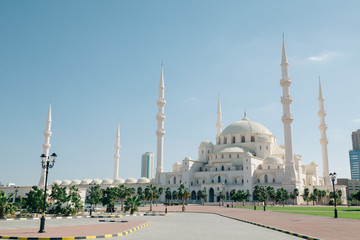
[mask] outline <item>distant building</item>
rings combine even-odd
[[[153,179],[155,176],[155,156],[154,154],[150,152],[146,152],[146,153],[142,155],[141,173],[141,177],[145,177],[149,179]]]
[[[355,193],[359,191],[360,189],[360,180],[356,180],[344,178],[340,178],[338,179],[337,180],[337,185],[343,185],[347,186],[346,191],[346,196],[349,197],[351,193]]]
[[[353,149],[349,151],[350,165],[351,175],[351,179],[358,180],[360,180],[360,129],[356,130],[358,131],[352,132],[352,141]]]

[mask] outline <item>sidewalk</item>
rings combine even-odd
[[[16,229],[0,230],[0,236],[21,237],[49,238],[81,237],[98,236],[103,235],[107,237],[112,237],[108,235],[126,232],[128,230],[131,232],[130,230],[136,227],[145,225],[147,221],[132,221],[134,220],[122,223],[116,222],[96,224],[86,225],[65,226],[51,227],[46,227],[45,233],[38,233],[39,228]]]
[[[185,207],[187,212],[199,212],[214,213],[229,217],[257,223],[304,235],[327,240],[337,240],[341,239],[343,240],[360,239],[360,220],[340,218],[337,219],[328,217],[286,213],[267,211],[256,211],[247,209],[212,206],[189,205]],[[169,206],[167,211],[181,211],[181,206]],[[163,206],[153,206],[153,211],[164,211],[165,207]],[[148,211],[150,207],[138,209],[141,211]]]

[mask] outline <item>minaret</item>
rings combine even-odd
[[[163,172],[163,149],[164,137],[165,133],[164,126],[165,117],[164,112],[164,107],[166,103],[165,99],[164,98],[164,89],[165,89],[164,85],[163,66],[161,66],[161,71],[159,89],[159,98],[157,102],[158,109],[158,113],[156,117],[158,127],[156,132],[157,140],[157,160],[156,177],[159,181],[159,174]]]
[[[49,156],[49,150],[51,146],[50,143],[50,136],[52,135],[51,128],[51,102],[49,105],[48,116],[46,122],[46,128],[44,133],[45,139],[45,141],[43,145],[43,153],[46,157],[46,160]],[[41,173],[39,184],[39,187],[44,187],[45,185],[45,169],[42,168]]]
[[[283,112],[282,121],[284,125],[285,154],[285,181],[295,183],[297,178],[296,177],[294,159],[293,153],[292,132],[292,125],[293,117],[291,114],[291,105],[292,99],[290,96],[290,91],[291,79],[289,78],[288,69],[289,64],[288,63],[286,54],[284,38],[283,37],[282,55],[281,64],[280,64],[282,72],[282,78],[280,81],[280,86],[281,84],[283,94],[281,98],[281,102],[283,106]]]
[[[328,140],[326,134],[327,126],[325,122],[325,119],[326,113],[324,109],[324,99],[323,99],[321,86],[320,77],[319,78],[319,97],[318,95],[319,110],[318,115],[320,119],[320,123],[319,127],[320,133],[321,136],[320,141],[322,152],[322,161],[323,169],[324,185],[328,186],[332,185],[330,183],[329,175],[328,154],[327,148]]]
[[[119,154],[119,150],[121,146],[120,143],[120,132],[119,121],[117,127],[116,142],[114,146],[115,150],[114,161],[114,180],[118,178],[119,161],[120,156]]]
[[[218,95],[218,100],[217,115],[217,124],[216,122],[217,133],[216,137],[217,137],[221,134],[223,125],[222,120],[221,104],[220,101],[220,95]]]

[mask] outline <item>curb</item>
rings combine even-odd
[[[16,237],[4,236],[0,236],[0,239],[9,239],[28,240],[65,240],[84,239],[91,239],[106,238],[119,237],[127,235],[138,230],[147,226],[151,224],[153,222],[148,222],[144,224],[143,224],[120,233],[109,234],[93,236],[88,236],[68,237],[55,237],[51,238],[33,237]]]
[[[312,240],[319,240],[321,239],[317,238],[301,234],[289,231],[274,227],[261,224],[237,218],[224,215],[218,213],[210,212],[195,212],[189,211],[184,213],[196,213],[209,214],[213,214],[224,217],[234,220],[240,221],[246,223],[265,228],[276,231],[284,233],[290,235],[305,239]],[[172,211],[175,212],[179,212],[181,213],[183,211]]]
[[[168,216],[168,214],[162,213],[141,213],[139,214],[133,214],[117,215],[112,215],[106,216],[108,215],[91,216],[91,218],[120,218],[132,216]]]
[[[45,217],[45,219],[77,219],[86,218],[90,218],[90,216],[65,216],[63,217]],[[38,220],[41,218],[39,217],[35,217],[33,218],[14,218],[4,219],[0,220],[0,222],[3,221],[12,221],[21,220],[19,221],[28,220]]]

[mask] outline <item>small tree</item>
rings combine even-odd
[[[317,196],[313,193],[311,193],[309,197],[309,200],[313,202],[313,204],[314,206],[317,199]]]
[[[222,201],[222,206],[224,206],[224,200],[226,196],[225,195],[224,191],[220,191],[222,192],[219,192],[219,196],[221,203]]]
[[[168,187],[167,189],[166,187],[165,196],[166,201],[167,199],[167,204],[169,205],[170,204],[170,200],[172,199],[171,189]]]
[[[177,200],[178,198],[178,193],[175,189],[172,193],[172,196],[173,200]]]
[[[26,194],[27,197],[26,202],[28,209],[29,212],[38,214],[42,209],[43,205],[44,193],[43,189],[38,188],[37,186],[33,186],[31,190],[27,193]],[[46,201],[45,206],[46,209],[49,205]]]
[[[151,184],[145,188],[145,195],[146,199],[150,200],[150,211],[152,211],[152,207],[153,201],[154,198],[157,193],[157,188]]]
[[[16,207],[13,203],[13,199],[12,201],[13,194],[10,194],[8,197],[4,192],[0,190],[0,219],[4,219],[7,214],[12,214],[16,212]]]
[[[182,198],[182,210],[184,213],[185,209],[185,199],[186,199],[190,196],[190,192],[189,191],[185,186],[184,184],[180,184],[180,185],[178,189],[178,197]]]
[[[96,185],[92,187],[89,193],[88,203],[90,203],[91,207],[94,205],[96,207],[101,201],[102,194],[100,185]]]
[[[144,207],[145,194],[142,188],[143,187],[138,187],[137,192],[138,197],[142,202]]]
[[[230,191],[230,197],[232,201],[232,208],[233,206],[234,199],[233,198],[236,193],[236,190],[234,189]]]
[[[108,208],[106,209],[112,213],[114,212],[115,200],[119,197],[118,193],[118,189],[115,187],[107,187],[106,189],[102,189],[102,196],[101,201],[103,205],[107,207]]]
[[[305,187],[304,192],[302,196],[305,202],[306,200],[308,206],[309,203],[309,199],[310,201],[309,196],[310,193],[308,188],[306,188]]]
[[[206,190],[202,190],[201,193],[202,204],[204,207],[205,203],[205,202],[207,198],[207,194]]]
[[[125,202],[125,211],[130,211],[130,214],[134,214],[135,211],[138,211],[138,206],[140,206],[141,202],[140,204],[140,199],[138,197],[134,196],[127,198],[127,200]]]
[[[299,195],[299,191],[296,187],[295,189],[294,187],[293,194],[295,198],[295,203],[297,206],[297,199]]]

